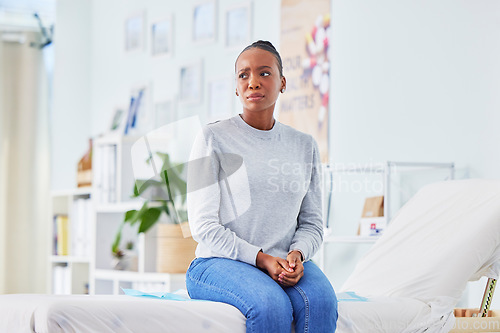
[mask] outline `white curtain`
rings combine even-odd
[[[49,178],[50,174],[49,161],[48,118],[50,88],[50,66],[48,72],[44,59],[44,51],[29,46],[31,41],[38,41],[40,34],[33,32],[19,32],[20,42],[24,35],[25,43],[16,42],[11,33],[8,38],[2,38],[0,48],[0,267],[0,293],[46,293],[49,246]],[[4,37],[7,32],[0,32]]]

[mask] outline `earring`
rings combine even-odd
[[[285,88],[282,88],[281,91],[281,93],[284,93],[285,92]]]
[[[240,96],[239,95],[237,91],[235,92],[236,96]]]

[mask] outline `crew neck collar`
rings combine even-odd
[[[235,115],[237,116],[232,117],[233,122],[240,128],[255,137],[265,140],[269,140],[277,138],[279,135],[280,124],[275,118],[273,127],[269,130],[261,130],[251,126],[244,121],[240,114]]]

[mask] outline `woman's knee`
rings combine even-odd
[[[293,311],[291,302],[285,292],[279,287],[273,292],[266,292],[265,290],[257,291],[256,290],[255,297],[252,297],[252,303],[249,307],[248,313],[246,314],[247,318],[258,318],[269,322],[286,323],[292,324],[293,316]]]

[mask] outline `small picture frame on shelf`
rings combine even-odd
[[[132,15],[125,20],[125,51],[129,52],[136,51],[140,51],[144,49],[144,25],[145,23],[144,12],[136,13],[137,14]]]
[[[234,86],[233,81],[231,77],[223,77],[219,78],[216,78],[210,81],[208,85],[208,91],[209,101],[207,118],[207,122],[210,122],[223,119],[229,118],[233,112],[234,98],[233,90],[234,92]]]
[[[186,104],[196,104],[201,103],[202,99],[202,61],[201,60],[181,66],[180,71],[179,99],[179,103]]]
[[[201,1],[196,4],[193,9],[193,14],[192,37],[194,43],[208,43],[216,41],[216,25],[217,21],[216,16],[216,0],[204,0],[206,1]]]
[[[225,36],[224,34],[226,48],[237,49],[247,45],[251,39],[251,24],[252,20],[251,3],[249,0],[230,7],[225,11]]]
[[[172,16],[158,21],[152,24],[151,29],[151,39],[152,43],[151,47],[153,56],[171,56],[173,53],[173,20]]]

